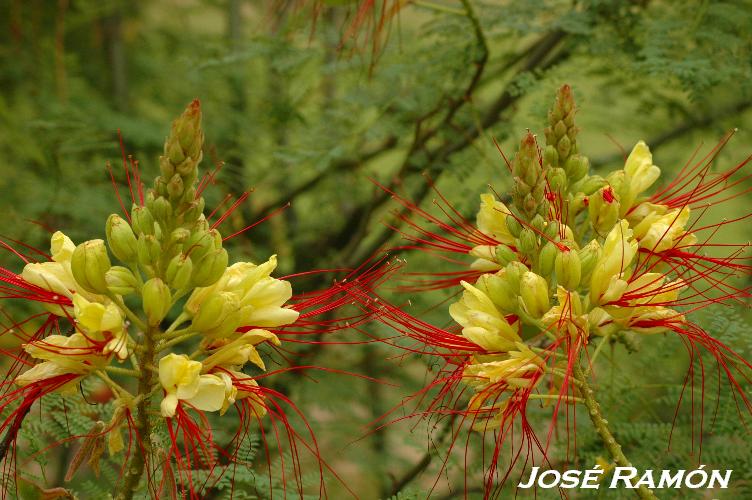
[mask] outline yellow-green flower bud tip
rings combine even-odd
[[[517,260],[517,255],[512,249],[505,245],[498,245],[495,249],[495,254],[496,260],[500,265],[505,266],[509,263]]]
[[[515,238],[519,237],[521,232],[523,228],[522,226],[515,216],[510,215],[506,217],[506,224],[509,231]]]
[[[153,216],[149,209],[145,207],[134,205],[131,212],[132,229],[136,235],[146,234],[147,235],[155,235],[155,221]]]
[[[619,216],[620,204],[613,190],[610,186],[606,186],[590,197],[588,206],[590,222],[595,232],[600,235],[605,235],[614,227]]]
[[[565,250],[557,253],[555,265],[556,276],[558,283],[566,289],[572,291],[578,287],[581,279],[581,262],[578,254],[576,250]]]
[[[134,274],[127,268],[120,266],[113,266],[105,274],[105,278],[109,290],[114,293],[120,295],[127,295],[135,292],[137,285],[137,280]]]
[[[534,231],[530,228],[526,228],[521,231],[519,238],[519,245],[518,247],[523,254],[531,255],[536,252],[537,248],[537,237]]]
[[[229,315],[238,311],[240,307],[239,300],[233,293],[227,292],[222,292],[208,297],[201,306],[192,320],[192,329],[200,331],[205,331],[214,329],[221,325],[226,320]]]
[[[146,314],[149,325],[154,326],[158,325],[167,314],[171,306],[172,300],[170,291],[166,284],[159,278],[152,278],[145,283],[142,289],[143,309]]]
[[[107,220],[106,227],[106,234],[109,247],[115,257],[121,261],[127,263],[134,261],[136,257],[136,249],[137,241],[133,231],[128,222],[116,214],[112,214]]]
[[[197,179],[196,170],[198,164],[201,160],[204,135],[201,128],[201,109],[199,100],[194,100],[178,118],[173,122],[170,133],[164,144],[164,156],[159,160],[162,173],[162,181],[169,183],[173,176],[177,175],[190,186]],[[180,194],[185,190],[181,187]]]
[[[225,249],[218,249],[205,254],[194,268],[192,279],[192,285],[195,287],[205,287],[213,284],[220,279],[226,268],[228,263],[228,255]]]
[[[172,259],[168,265],[166,273],[166,278],[169,285],[176,290],[181,290],[187,287],[190,283],[193,269],[191,258],[182,254],[178,254]]]
[[[546,141],[549,146],[554,146],[557,152],[559,164],[565,164],[571,155],[577,152],[576,136],[578,131],[574,124],[574,117],[576,109],[571,88],[568,84],[559,88],[553,108],[550,110],[548,115],[549,125],[545,130]]]
[[[602,250],[600,245],[597,240],[592,240],[584,247],[579,252],[579,259],[581,263],[581,281],[588,281],[595,266],[602,254]]]
[[[538,266],[539,273],[543,276],[550,276],[554,269],[556,257],[559,252],[555,244],[551,242],[547,242],[543,247],[539,253]]]
[[[511,280],[506,276],[506,272],[499,275],[494,275],[488,274],[481,277],[485,279],[485,286],[488,292],[489,298],[498,306],[505,311],[513,313],[517,310],[518,304],[518,294],[510,282]]]
[[[548,285],[546,279],[532,272],[527,271],[521,276],[520,287],[520,298],[525,309],[529,315],[535,318],[540,318],[550,309],[549,300]]]
[[[142,235],[138,238],[137,245],[137,251],[138,263],[146,270],[150,269],[153,271],[160,259],[161,253],[161,246],[154,235]]]
[[[537,148],[535,138],[532,133],[528,133],[522,140],[512,165],[513,175],[520,179],[531,188],[537,184],[538,179],[541,174],[541,167],[538,161]]]
[[[111,268],[111,264],[104,241],[99,239],[84,242],[78,245],[73,252],[71,258],[71,270],[74,278],[79,285],[89,292],[100,294],[107,293],[108,289],[107,283],[105,279],[105,273]]]

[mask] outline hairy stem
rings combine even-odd
[[[139,484],[145,468],[145,459],[151,452],[151,428],[149,420],[149,411],[151,404],[151,396],[154,374],[148,367],[154,365],[155,352],[154,345],[154,337],[158,333],[157,329],[150,327],[145,331],[144,340],[144,349],[140,359],[142,368],[138,382],[138,401],[136,406],[135,429],[140,446],[133,453],[123,478],[122,488],[116,499],[121,500],[131,500]]]
[[[607,449],[618,466],[623,467],[632,467],[632,464],[624,454],[622,450],[622,446],[618,443],[608,427],[608,423],[601,411],[600,405],[596,399],[594,393],[587,380],[579,363],[574,363],[573,372],[576,379],[579,379],[582,397],[587,408],[594,427],[604,443]],[[635,491],[639,498],[649,500],[657,500],[657,498],[650,489],[642,485]]]

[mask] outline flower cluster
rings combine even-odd
[[[727,181],[743,164],[717,176],[709,173],[717,148],[696,165],[686,167],[674,181],[657,190],[661,174],[646,143],[639,141],[625,159],[623,167],[603,177],[590,172],[589,159],[580,152],[574,120],[576,109],[570,87],[563,86],[549,112],[544,146],[528,131],[508,167],[514,182],[509,197],[483,193],[475,224],[470,223],[439,194],[448,222],[395,195],[411,215],[399,215],[409,228],[400,232],[411,242],[399,250],[415,249],[468,255],[474,259],[467,269],[415,281],[415,272],[410,275],[413,285],[404,289],[411,291],[458,287],[459,299],[449,307],[449,314],[461,329],[446,331],[417,321],[399,308],[380,306],[385,322],[419,343],[410,350],[444,356],[450,369],[444,369],[429,388],[438,388],[438,399],[423,413],[460,413],[475,429],[499,431],[493,458],[487,469],[487,494],[492,490],[500,444],[513,433],[516,422],[522,422],[522,434],[545,455],[546,446],[534,436],[524,414],[530,400],[554,400],[552,427],[562,403],[585,402],[604,442],[613,442],[587,381],[603,345],[618,341],[627,343],[631,336],[674,332],[680,334],[693,355],[698,345],[713,355],[734,389],[741,392],[737,380],[751,365],[707,332],[687,319],[688,313],[711,304],[747,299],[750,291],[734,283],[734,278],[751,270],[745,259],[746,244],[724,246],[731,253],[721,256],[709,237],[702,239],[697,233],[713,233],[722,223],[701,227],[695,209],[702,215],[710,202],[736,196],[728,191],[737,183]],[[464,411],[446,410],[461,404],[464,391],[453,390],[460,383],[473,393]],[[624,458],[619,447],[611,453],[617,463]],[[437,400],[454,398],[450,405]],[[742,392],[747,409],[752,408]],[[426,222],[438,230],[423,227]]]
[[[82,381],[88,377],[108,386],[115,399],[110,423],[94,437],[107,440],[111,457],[125,452],[124,475],[118,498],[132,498],[146,470],[148,487],[153,495],[178,487],[191,498],[200,496],[202,487],[190,480],[191,469],[197,466],[215,468],[217,460],[232,464],[243,438],[248,436],[248,422],[270,415],[277,442],[284,438],[290,444],[295,478],[300,476],[296,442],[320,460],[312,434],[305,438],[288,423],[285,407],[303,416],[287,397],[256,382],[267,369],[258,347],[264,344],[274,349],[286,338],[331,332],[357,326],[369,315],[357,313],[340,320],[333,311],[352,302],[351,289],[367,295],[368,282],[380,278],[379,264],[354,271],[326,290],[294,296],[290,282],[272,276],[277,266],[276,255],[261,264],[241,261],[228,266],[228,255],[218,228],[229,212],[212,222],[204,214],[203,191],[217,171],[198,179],[198,165],[202,158],[201,106],[196,99],[172,125],[153,189],[144,190],[136,162],[124,165],[133,206],[106,219],[106,240],[96,239],[76,244],[60,231],[52,234],[50,253],[41,263],[7,246],[27,263],[19,275],[2,268],[0,275],[2,297],[36,301],[48,311],[7,328],[3,333],[21,332],[22,351],[0,398],[1,409],[11,411],[11,417],[0,424],[5,443],[13,443],[24,418],[35,401],[52,392],[70,393],[78,391]],[[205,412],[223,415],[231,408],[237,409],[236,433],[229,447],[216,444]],[[156,450],[152,446],[153,415],[160,415],[172,442]],[[40,316],[46,320],[34,334],[25,334],[24,324],[36,323]],[[157,465],[163,469],[162,486],[152,477]],[[6,461],[7,445],[0,457]],[[125,428],[130,441],[122,439]]]

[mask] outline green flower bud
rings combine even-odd
[[[537,236],[532,229],[525,227],[521,232],[519,238],[519,242],[518,249],[525,254],[530,255],[535,253],[537,249]]]
[[[542,248],[539,254],[538,265],[539,273],[543,276],[550,276],[553,272],[557,254],[559,253],[557,247],[551,242],[547,242]]]
[[[214,294],[207,298],[201,306],[192,320],[192,326],[194,330],[202,331],[213,330],[227,320],[228,315],[239,310],[240,306],[238,298],[233,293],[227,292],[222,292]]]
[[[146,270],[150,270],[153,272],[161,257],[161,247],[155,236],[142,234],[137,241],[137,253],[138,263]]]
[[[136,235],[155,235],[155,221],[152,214],[148,208],[141,206],[134,205],[131,212],[131,221],[133,229]]]
[[[185,211],[183,215],[183,220],[187,222],[195,220],[202,214],[205,207],[205,202],[203,197],[190,203],[188,207]],[[195,195],[189,195],[186,199],[192,199]]]
[[[154,277],[148,280],[142,287],[142,295],[143,309],[146,314],[149,326],[157,326],[164,318],[170,310],[172,303],[172,299],[170,291],[166,284],[159,278]]]
[[[559,159],[558,153],[555,147],[549,144],[544,150],[544,163],[550,167],[558,167]]]
[[[596,264],[601,259],[602,250],[600,245],[596,240],[592,240],[578,252],[579,259],[581,263],[581,281],[588,281]]]
[[[558,283],[566,289],[572,291],[578,287],[581,279],[581,262],[578,254],[576,250],[568,250],[557,253],[555,267],[556,275]]]
[[[165,162],[177,165],[183,162],[186,158],[186,157],[179,143],[176,141],[174,142],[169,142],[165,144],[165,152],[166,158],[163,158],[167,161]],[[164,177],[171,177],[172,173]],[[173,170],[174,173],[174,167]]]
[[[106,225],[106,235],[109,247],[116,258],[123,262],[131,262],[135,260],[136,254],[136,246],[137,240],[131,227],[126,221],[116,214],[112,214],[107,220]]]
[[[544,234],[550,239],[554,239],[558,237],[559,233],[559,227],[560,225],[558,221],[554,220],[548,222],[544,230]]]
[[[567,176],[563,168],[552,168],[548,173],[548,178],[550,189],[554,192],[562,192],[566,190],[567,186]]]
[[[583,192],[585,195],[590,196],[598,190],[608,184],[607,181],[600,176],[595,175],[593,176],[585,177],[577,184],[576,189],[574,186],[572,190],[573,191]]]
[[[560,138],[557,147],[557,151],[560,157],[567,158],[570,154],[572,145],[571,141],[568,136],[564,135],[564,136]]]
[[[547,281],[542,277],[532,272],[527,271],[522,275],[520,283],[520,300],[528,314],[534,318],[541,318],[549,309],[549,298]]]
[[[505,266],[510,262],[518,260],[515,252],[509,247],[505,245],[501,244],[496,247],[495,252],[496,260],[500,265]]]
[[[78,245],[73,252],[71,259],[71,268],[75,281],[87,291],[98,294],[107,294],[108,288],[105,278],[105,273],[111,268],[111,264],[104,241],[100,239],[86,241]]]
[[[168,179],[174,175],[176,171],[175,166],[169,159],[168,157],[162,156],[159,161],[160,169],[161,176]],[[177,149],[180,149],[178,144],[176,144]]]
[[[172,215],[172,207],[168,200],[161,196],[155,199],[150,205],[149,207],[155,219],[163,223],[171,219]]]
[[[218,249],[210,252],[201,258],[194,267],[192,279],[191,283],[193,287],[205,287],[213,284],[223,275],[228,263],[228,255],[225,249]]]
[[[137,277],[128,269],[121,266],[112,266],[105,274],[105,279],[110,292],[120,295],[128,295],[135,292],[137,288]]]
[[[564,169],[573,182],[579,181],[581,179],[589,172],[590,165],[587,157],[580,155],[572,155],[565,164]]]
[[[507,227],[512,235],[516,238],[519,237],[521,232],[523,228],[517,218],[512,215],[505,217]]]
[[[610,186],[606,186],[589,198],[589,204],[588,208],[590,221],[595,232],[600,235],[606,235],[614,226],[619,218],[620,203]]]
[[[487,274],[482,276],[483,281],[489,297],[498,307],[507,312],[512,313],[517,312],[518,302],[518,291],[511,286],[505,275],[500,276],[498,275]]]
[[[508,263],[504,270],[504,276],[509,285],[511,290],[516,294],[519,293],[521,277],[524,273],[528,271],[527,267],[519,261]]]
[[[185,189],[182,177],[177,173],[175,173],[166,185],[166,189],[169,196],[171,202],[175,202],[181,198],[183,194]]]
[[[177,290],[181,290],[187,287],[190,283],[193,270],[193,266],[190,257],[180,254],[171,259],[166,271],[167,283],[173,288]]]
[[[539,214],[538,213],[531,221],[531,225],[537,232],[541,233],[544,231],[546,223],[545,219]]]

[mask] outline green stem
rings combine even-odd
[[[140,318],[126,305],[121,297],[113,293],[109,293],[109,298],[115,302],[131,321],[135,325],[142,331],[146,331],[147,327],[146,323]]]
[[[595,364],[595,362],[603,348],[610,340],[611,334],[609,333],[601,338],[601,340],[596,347],[593,354],[590,358],[590,365],[584,372],[584,377],[587,378],[589,377]]]
[[[151,427],[149,419],[149,410],[151,406],[151,397],[154,379],[154,371],[148,368],[154,365],[155,357],[154,338],[158,330],[152,326],[144,331],[144,350],[141,357],[141,370],[138,385],[138,401],[136,405],[135,426],[140,446],[133,450],[130,461],[127,467],[123,478],[121,491],[117,495],[116,500],[132,500],[141,480],[145,466],[145,459],[151,452]]]
[[[575,378],[580,380],[582,397],[588,410],[591,421],[598,434],[617,465],[621,467],[632,467],[632,463],[627,459],[622,450],[622,446],[618,443],[608,427],[608,423],[601,411],[600,405],[595,398],[595,395],[587,380],[579,363],[574,363],[573,372]],[[658,500],[653,492],[644,485],[640,485],[636,492],[637,496],[644,500]]]
[[[160,352],[166,349],[182,342],[191,338],[199,333],[194,331],[189,331],[182,334],[169,339],[169,340],[160,341],[157,347],[157,351]]]

